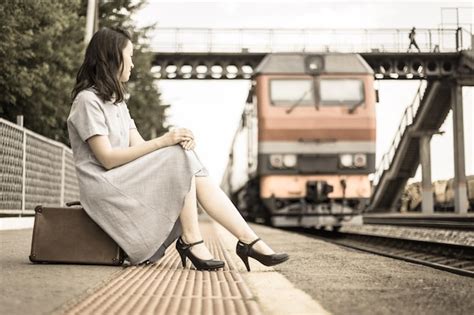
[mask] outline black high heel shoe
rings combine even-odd
[[[196,268],[196,269],[201,270],[211,270],[224,267],[225,263],[224,261],[217,260],[213,259],[205,260],[199,258],[194,255],[190,250],[191,247],[198,244],[203,243],[203,240],[189,244],[185,243],[180,236],[176,242],[176,248],[181,258],[183,268],[187,267],[186,266],[186,257],[188,257]]]
[[[237,255],[241,258],[245,265],[248,271],[250,271],[250,265],[249,267],[248,257],[252,257],[264,265],[271,266],[279,264],[289,259],[289,256],[285,253],[279,253],[271,254],[267,255],[259,253],[252,248],[255,243],[261,239],[258,238],[248,244],[244,243],[240,240],[237,242],[236,251]]]

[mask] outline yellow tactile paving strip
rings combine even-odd
[[[262,314],[254,296],[239,273],[232,258],[223,248],[222,243],[218,238],[215,230],[210,222],[202,222],[201,229],[206,244],[216,259],[225,260],[226,266],[218,271],[197,271],[187,258],[187,267],[183,270],[179,256],[173,244],[168,248],[164,257],[154,265],[127,267],[115,278],[91,294],[69,308],[64,314],[164,314],[168,315],[177,314],[203,314],[207,315],[234,314]]]

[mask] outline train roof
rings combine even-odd
[[[351,53],[272,53],[265,56],[255,70],[254,75],[263,74],[309,74],[307,73],[318,74],[322,73],[331,74],[374,74],[373,70],[359,54]],[[315,60],[320,64],[319,68],[312,71],[308,69],[308,64],[311,60]]]

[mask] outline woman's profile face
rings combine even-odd
[[[123,82],[127,82],[129,79],[131,72],[131,71],[134,66],[132,61],[133,51],[133,45],[131,41],[127,41],[127,46],[123,49],[122,53],[123,57],[123,70],[121,74],[120,75],[120,81]]]

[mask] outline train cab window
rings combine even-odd
[[[364,101],[364,86],[362,80],[352,79],[321,79],[319,83],[319,92],[321,105],[345,105],[352,106],[360,104]]]
[[[312,80],[304,79],[271,79],[270,82],[270,94],[271,104],[277,106],[286,106],[294,104],[296,101],[300,105],[315,105],[314,92],[313,88],[314,84]]]

